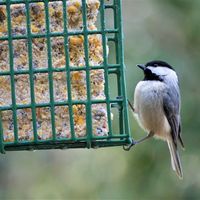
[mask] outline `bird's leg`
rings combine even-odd
[[[128,151],[135,145],[141,143],[146,140],[154,136],[154,134],[151,130],[148,135],[145,137],[137,141],[132,140],[131,144],[130,145],[126,147],[127,146],[123,146],[123,149],[127,151]]]
[[[128,99],[128,103],[132,111],[135,112],[135,110],[133,106],[129,100]]]
[[[128,151],[135,145],[141,143],[146,140],[152,137],[153,137],[154,134],[151,130],[148,135],[145,137],[137,141],[134,141],[132,138],[131,144],[127,146],[123,146],[123,149],[127,151]],[[132,111],[135,112],[135,110],[133,106],[129,100],[128,99],[128,103]]]
[[[154,136],[154,134],[151,130],[148,135],[145,137],[137,141],[134,142],[137,144],[142,143],[144,141],[148,139],[149,139]]]

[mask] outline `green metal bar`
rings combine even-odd
[[[109,133],[110,137],[112,134],[112,130],[111,117],[110,112],[111,114],[110,105],[110,98],[108,84],[109,84],[108,79],[108,71],[107,64],[108,66],[107,51],[107,44],[106,40],[105,25],[105,16],[104,9],[105,5],[104,4],[104,0],[101,0],[101,5],[100,9],[101,17],[101,25],[102,35],[103,51],[103,57],[104,73],[105,83],[105,87],[106,103],[108,116],[107,114],[108,121]]]
[[[36,142],[38,141],[37,128],[36,110],[35,96],[34,89],[34,71],[32,63],[32,45],[31,28],[31,22],[30,18],[29,5],[28,0],[25,5],[26,7],[26,19],[27,31],[27,35],[29,35],[28,39],[28,48],[29,66],[29,71],[28,71],[30,79],[30,89],[31,95],[30,93],[31,101],[31,106],[30,104],[31,109],[32,119],[33,130],[34,140]]]
[[[114,69],[114,70],[121,67],[121,65],[120,64],[116,64],[110,65],[108,63],[107,67],[108,71],[113,71],[110,69]],[[67,67],[68,70],[69,68],[69,71],[81,71],[86,70],[86,67]],[[44,68],[42,69],[32,69],[33,73],[48,73],[48,68]],[[28,70],[20,70],[16,71],[16,69],[13,73],[16,75],[21,74],[29,74],[30,71]],[[62,72],[66,71],[66,66],[61,68],[52,68],[52,72]],[[102,65],[98,66],[90,66],[90,69],[93,70],[104,69],[104,66]],[[10,71],[2,71],[4,72],[0,72],[0,76],[10,75]]]
[[[44,0],[45,12],[46,25],[47,41],[46,39],[47,44],[48,62],[48,74],[49,84],[50,100],[50,104],[51,122],[53,138],[54,142],[56,140],[56,136],[55,121],[55,114],[54,103],[55,105],[54,98],[54,92],[53,75],[52,65],[51,46],[50,28],[49,12],[48,1],[46,0]]]
[[[46,140],[39,140],[37,143],[33,141],[22,141],[18,144],[21,145],[32,145],[36,144],[34,145],[41,144],[49,144],[63,142],[74,143],[75,146],[77,144],[75,143],[82,141],[86,142],[87,137],[83,137],[81,138],[77,138],[77,140],[76,141],[72,141],[71,138],[64,138],[58,139],[55,141],[54,141],[50,139]],[[113,135],[112,137],[110,136],[93,136],[93,140],[90,142],[97,141],[104,142],[108,140],[111,141],[117,141],[117,139],[124,140],[122,139],[127,139],[127,135],[120,134],[118,135]],[[6,146],[14,145],[12,144],[16,145],[15,144],[14,142],[8,142],[7,141]]]
[[[116,3],[118,3],[118,16],[117,14],[118,19],[117,20],[119,24],[118,29],[119,27],[119,34],[118,38],[119,40],[118,44],[119,48],[119,57],[120,61],[122,64],[122,66],[120,70],[121,72],[121,84],[120,84],[122,88],[122,95],[124,99],[123,104],[123,118],[122,118],[124,122],[125,130],[128,137],[129,135],[128,142],[131,142],[130,137],[130,128],[128,114],[128,104],[127,100],[126,85],[125,71],[124,54],[124,47],[123,34],[122,13],[121,8],[122,10],[121,0],[115,0]]]
[[[83,141],[77,141],[76,143],[69,141],[71,142],[65,141],[66,142],[60,141],[55,141],[57,142],[39,143],[38,144],[32,143],[27,144],[21,145],[23,144],[17,145],[10,144],[4,147],[6,151],[30,150],[35,150],[60,149],[80,148],[87,148],[87,142]],[[122,146],[127,144],[127,140],[125,139],[121,140],[117,140],[113,139],[115,140],[96,141],[92,141],[91,143],[91,147],[94,148],[115,147],[113,146]]]
[[[70,101],[65,101],[55,102],[54,105],[57,106],[63,106],[70,105],[87,104],[87,100],[72,100]],[[21,105],[16,105],[17,109],[30,108],[32,107],[32,102],[31,104]],[[50,107],[50,103],[41,103],[39,104],[35,104],[35,107],[39,108],[42,107]],[[106,103],[106,100],[91,100],[91,104],[101,104]],[[110,103],[113,104],[118,104],[124,100],[120,99],[110,99]],[[12,110],[12,106],[2,106],[1,109],[3,111],[8,110]]]
[[[122,133],[120,134],[111,135],[105,136],[93,136],[93,139],[98,140],[107,139],[111,139],[109,140],[114,139],[122,139],[127,138],[127,135]]]
[[[36,33],[31,33],[28,35],[29,34],[25,35],[13,35],[11,38],[16,40],[21,39],[27,39],[30,35],[33,38],[43,38],[47,36],[47,34],[45,33],[40,33],[34,34]],[[78,31],[78,30],[76,31],[72,31],[68,32],[68,36],[71,36],[82,35],[85,33],[82,31]],[[55,33],[53,32],[48,34],[50,35],[48,36],[53,37],[60,37],[65,35],[65,32],[57,32]],[[102,32],[98,30],[88,30],[88,34],[92,34],[90,35],[97,34],[101,34]],[[113,34],[118,32],[118,30],[116,29],[109,29],[105,30],[105,33],[113,33]],[[8,40],[8,36],[0,36],[0,40]]]
[[[121,68],[120,67],[118,70],[116,74],[117,76],[118,95],[120,97],[124,95],[122,95],[122,91],[123,91],[121,83],[122,83],[121,74],[122,73],[121,70],[122,66],[123,68],[124,66],[122,62],[119,57],[120,55],[120,50],[121,46],[119,44],[119,37],[120,33],[119,32],[115,34],[115,41],[114,39],[115,48],[116,56],[115,54],[116,63],[120,63],[121,64]],[[118,15],[120,15],[118,8],[118,4],[120,3],[115,0],[114,3],[114,11],[113,9],[114,15],[114,28],[119,27],[120,25],[118,20]],[[119,113],[119,130],[123,130],[124,133],[124,129],[123,114],[123,109],[121,104],[118,109]]]
[[[82,11],[83,23],[84,41],[84,45],[85,59],[86,71],[87,89],[87,95],[86,112],[86,121],[87,139],[87,147],[90,148],[91,148],[92,130],[92,123],[91,106],[91,95],[90,90],[91,92],[90,81],[90,70],[89,63],[88,40],[87,20],[87,7],[86,0],[82,0]]]
[[[18,141],[18,133],[17,116],[16,100],[15,85],[14,69],[13,52],[12,36],[11,21],[11,17],[10,4],[10,0],[7,0],[6,3],[7,18],[8,36],[9,51],[10,69],[11,88],[12,104],[13,117],[14,127],[14,138],[16,144]]]
[[[76,140],[74,127],[73,114],[72,102],[71,87],[70,70],[72,69],[70,69],[69,52],[69,45],[68,40],[69,34],[68,30],[67,15],[66,2],[67,1],[63,0],[63,9],[64,27],[64,35],[65,57],[65,62],[66,64],[65,69],[67,72],[67,80],[68,98],[69,111],[70,119],[70,124],[71,138],[74,142]]]

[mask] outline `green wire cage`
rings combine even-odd
[[[98,0],[92,5],[93,0],[64,0],[60,1],[40,0],[0,0],[0,57],[8,57],[7,62],[8,67],[5,70],[2,59],[0,62],[0,150],[2,154],[8,151],[46,149],[90,148],[128,145],[131,141],[129,126],[128,111],[124,69],[123,38],[121,6],[121,0]],[[49,99],[49,102],[38,102],[36,91],[36,78],[43,74],[47,75]],[[70,129],[70,134],[65,137],[58,137],[57,120],[55,113],[58,107],[62,108],[58,112],[62,112],[63,108],[67,107],[68,119],[65,123],[66,129]],[[51,133],[51,137],[45,138],[39,137],[38,118],[38,109],[48,109],[49,115],[49,119],[44,118],[45,122],[50,121],[51,126],[47,124],[48,129]],[[52,44],[54,38],[60,38],[63,42],[64,59],[62,67],[54,67]],[[54,93],[60,85],[55,88],[55,84],[54,73],[65,73],[66,84],[61,83],[66,87],[67,97],[61,100],[56,100]],[[81,99],[77,99],[73,97],[73,81],[71,77],[75,73],[78,77],[81,73],[85,83],[85,98]],[[35,56],[35,40],[41,41],[45,42],[47,59],[47,68],[36,68],[33,61],[42,62],[41,56]],[[101,130],[98,126],[94,124],[94,117],[93,106],[99,106],[106,111],[103,118],[106,122],[105,134],[94,133],[94,130]],[[71,59],[75,59],[76,55],[70,55],[72,47],[70,41],[75,43],[81,41],[83,50],[84,58],[83,64],[79,66],[71,66]],[[90,50],[92,44],[89,39],[93,37],[95,41],[97,36],[101,38],[100,41],[101,63],[91,65]],[[27,78],[24,82],[29,85],[30,101],[25,103],[18,102],[18,92],[23,95],[23,89],[17,91],[20,76],[26,76]],[[102,76],[101,82],[104,98],[93,98],[92,92],[95,85],[91,86],[92,79],[91,75],[95,70],[99,72],[97,75],[97,80],[101,74]],[[32,135],[31,139],[24,138],[20,139],[21,131],[19,127],[26,123],[27,119],[29,119],[31,127],[29,131]],[[27,52],[27,68],[16,68],[16,57],[21,59],[21,51]],[[37,13],[37,22],[41,16],[40,7],[33,7],[43,5],[44,18],[43,20],[44,26],[40,24],[39,27],[34,27],[33,12]],[[55,21],[57,16],[62,19],[62,29],[58,29],[56,24],[53,31],[51,23],[52,19],[51,14],[53,8],[58,10],[54,13]],[[78,129],[76,124],[75,117],[78,121],[85,120],[84,125],[85,134],[81,135],[76,134]],[[6,87],[10,88],[10,104],[3,103],[5,96]],[[20,41],[26,41],[26,45],[22,46],[18,45],[18,52],[16,52],[16,43]],[[5,136],[8,130],[13,134],[13,139],[8,140]],[[20,118],[19,112],[24,109],[30,112]],[[84,107],[84,112],[75,113],[78,106]],[[109,49],[115,53],[110,61],[108,54]],[[77,29],[69,26],[69,23],[75,24],[81,28]],[[110,86],[114,84],[116,90],[115,95],[111,95],[113,88]],[[98,123],[101,124],[100,118],[102,114],[96,116]],[[75,84],[82,84],[81,80],[78,78]],[[19,24],[17,25],[12,22],[19,19]],[[112,13],[112,18],[108,17],[107,12]],[[96,27],[91,23],[91,19],[95,21]],[[107,26],[108,19],[113,26]],[[9,86],[5,84],[5,80],[9,80]],[[97,9],[93,14],[90,13],[92,9]],[[82,16],[80,20],[77,13]],[[115,82],[111,77],[115,77]],[[42,92],[39,96],[43,97]],[[55,3],[59,3],[52,6],[50,6]],[[40,41],[40,50],[42,50]],[[20,6],[23,7],[20,11]]]

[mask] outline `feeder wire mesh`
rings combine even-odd
[[[121,6],[121,0],[114,0],[110,3],[108,1],[100,0],[99,13],[100,18],[99,21],[100,28],[92,30],[88,29],[87,0],[81,0],[82,26],[82,30],[69,30],[68,25],[69,22],[67,13],[68,5],[66,0],[62,0],[63,26],[63,31],[56,32],[52,32],[50,23],[49,8],[49,3],[54,1],[45,0],[41,1],[35,0],[0,0],[0,8],[5,7],[6,12],[7,34],[0,34],[0,44],[6,41],[8,43],[9,65],[9,70],[0,70],[0,78],[6,76],[10,76],[11,101],[11,105],[2,105],[0,101],[0,149],[1,153],[11,150],[57,149],[74,148],[92,148],[114,146],[122,146],[130,143],[129,121],[128,116],[124,66],[123,41]],[[77,67],[70,66],[69,39],[73,36],[79,36],[83,37],[83,44],[85,59],[85,65]],[[93,124],[92,105],[106,105],[108,130],[106,135],[95,135],[93,132]],[[26,34],[21,34],[15,35],[12,31],[11,5],[24,4],[26,12]],[[62,138],[57,137],[55,110],[57,106],[67,106],[69,113],[69,121],[70,137]],[[45,38],[47,49],[47,68],[38,69],[33,67],[33,39]],[[32,140],[19,140],[19,123],[17,114],[19,109],[30,109],[33,136]],[[45,20],[45,32],[33,33],[32,29],[30,9],[30,4],[39,2],[44,4]],[[37,108],[49,108],[50,112],[52,137],[47,139],[42,139],[38,137]],[[102,65],[91,66],[89,59],[89,37],[93,35],[101,35],[102,40],[103,60]],[[14,41],[27,40],[28,69],[20,70],[16,70],[14,66]],[[30,94],[30,104],[21,104],[17,103],[16,92],[16,84],[15,75],[25,75],[29,76]],[[35,75],[48,73],[49,91],[49,102],[38,103],[36,100],[35,85]],[[81,72],[84,71],[86,79],[86,99],[73,99],[72,92],[72,81],[70,77],[73,72]],[[93,99],[91,92],[91,70],[103,70],[104,78],[104,87],[105,99]],[[52,61],[52,38],[62,37],[64,41],[65,63],[64,67],[54,68]],[[67,101],[55,101],[53,76],[55,72],[66,72]],[[86,135],[77,138],[74,120],[74,106],[84,105],[86,118]],[[2,113],[5,111],[12,111],[14,139],[13,141],[6,141],[4,137],[6,131],[3,125]],[[117,97],[111,98],[109,80],[110,75],[116,75]],[[113,43],[115,47],[112,51],[115,51],[115,64],[108,62],[108,43]],[[113,28],[106,27],[106,15],[107,9],[113,13]],[[118,114],[114,114],[115,120],[112,120],[111,109],[116,109]],[[113,132],[113,126],[118,126],[119,133]],[[0,23],[2,17],[0,13]]]

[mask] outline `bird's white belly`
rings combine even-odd
[[[165,140],[169,137],[170,133],[170,126],[164,112],[163,107],[163,100],[161,96],[162,92],[165,88],[162,82],[154,81],[140,81],[136,87],[135,91],[134,100],[135,116],[139,123],[141,127],[147,131],[148,132],[152,131],[155,135],[155,136]]]

